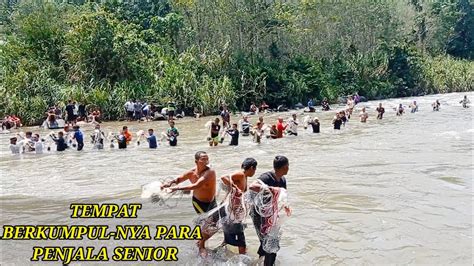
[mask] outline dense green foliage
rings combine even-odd
[[[71,98],[100,106],[106,119],[115,119],[124,115],[123,104],[128,99],[135,98],[162,104],[172,99],[182,106],[196,107],[207,113],[215,112],[220,103],[226,102],[234,109],[246,109],[251,102],[267,101],[272,107],[282,103],[289,105],[306,101],[308,97],[336,99],[340,96],[358,92],[369,99],[474,90],[474,17],[473,4],[470,0],[402,1],[320,1],[316,0],[282,1],[248,0],[224,1],[207,0],[107,1],[66,1],[48,2],[7,0],[1,7],[0,18],[0,115],[11,113],[19,115],[27,123],[38,123],[48,106]]]

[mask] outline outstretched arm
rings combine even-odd
[[[170,187],[173,184],[177,185],[178,184],[185,181],[185,180],[189,179],[190,174],[191,176],[192,171],[189,171],[175,179],[165,183],[161,185],[161,189]]]
[[[213,179],[215,180],[216,175],[214,171],[210,171],[209,174],[205,175],[201,177],[194,183],[186,186],[178,187],[172,187],[171,190],[173,192],[179,190],[189,191],[194,190],[203,186],[208,180]]]

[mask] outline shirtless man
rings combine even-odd
[[[175,179],[162,185],[160,189],[171,187],[171,193],[178,190],[189,191],[193,191],[192,204],[197,214],[203,214],[217,207],[215,196],[216,190],[216,174],[214,170],[209,167],[209,158],[206,152],[202,151],[198,151],[195,155],[195,161],[196,167],[186,172],[182,175]],[[202,239],[198,241],[199,250],[202,257],[208,256],[205,247],[205,243],[212,235],[203,232]],[[177,185],[187,180],[190,180],[191,184],[186,186],[170,186],[174,184]]]
[[[414,113],[418,111],[418,106],[416,102],[417,101],[413,101],[412,105],[411,103],[409,107],[411,108],[411,113]]]
[[[355,104],[355,103],[352,96],[349,96],[346,103],[348,112],[348,116],[349,120],[351,115],[352,115]]]
[[[361,122],[365,123],[366,122],[368,117],[368,112],[367,114],[366,109],[367,108],[363,107],[359,115],[360,119],[360,123]]]
[[[253,129],[252,134],[254,136],[253,141],[256,143],[261,143],[261,139],[264,134],[264,131],[262,127],[262,123],[261,122],[257,122],[257,124],[255,128]]]
[[[242,170],[230,175],[222,176],[221,179],[225,185],[229,186],[236,190],[235,196],[241,199],[243,193],[247,191],[248,177],[254,176],[257,166],[257,161],[252,158],[246,158],[243,162],[241,166]],[[229,224],[224,226],[224,243],[229,245],[238,246],[239,250],[239,254],[246,254],[246,245],[244,231],[244,227],[241,222]],[[232,204],[234,201],[231,201]]]

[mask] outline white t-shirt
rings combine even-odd
[[[36,154],[42,154],[43,152],[43,146],[44,146],[42,142],[41,141],[37,141],[35,144],[35,150]]]
[[[296,120],[292,118],[291,117],[288,121],[288,131],[290,131],[294,133],[297,133],[297,130],[299,122],[296,118]]]
[[[10,151],[11,149],[12,154],[19,154],[20,152],[21,145],[17,144],[10,144],[9,147]]]
[[[132,112],[134,111],[134,104],[132,102],[128,101],[127,103],[126,101],[125,107],[127,111]]]

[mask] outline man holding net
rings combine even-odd
[[[161,189],[169,187],[173,184],[176,185],[189,179],[192,184],[185,186],[175,186],[170,188],[170,193],[178,190],[193,191],[192,203],[195,210],[198,214],[203,214],[217,207],[215,196],[216,190],[216,174],[214,170],[209,167],[209,158],[206,152],[202,151],[198,151],[195,155],[195,159],[196,167],[185,173],[179,177],[166,183],[161,186]],[[204,257],[208,254],[205,248],[205,241],[211,237],[213,233],[209,233],[203,230],[202,239],[198,242],[200,255]]]
[[[254,197],[254,205],[250,213],[260,241],[258,253],[260,257],[264,256],[264,265],[274,265],[276,260],[276,253],[279,249],[278,228],[278,199],[280,194],[285,194],[286,188],[286,180],[284,176],[288,173],[289,167],[289,160],[284,156],[276,156],[273,162],[273,166],[274,170],[264,173],[254,182],[249,187],[250,190],[257,193]],[[291,216],[291,209],[285,205],[286,215]],[[270,247],[268,247],[268,243],[270,243]],[[281,188],[284,189],[282,193]]]
[[[229,200],[229,209],[228,222],[223,226],[224,236],[224,243],[238,247],[240,254],[246,254],[246,245],[244,231],[244,226],[242,222],[247,213],[243,197],[243,193],[247,192],[248,177],[254,176],[258,162],[252,158],[246,158],[241,165],[242,170],[230,175],[222,176],[221,179],[224,184],[230,187],[229,192],[230,199]]]

